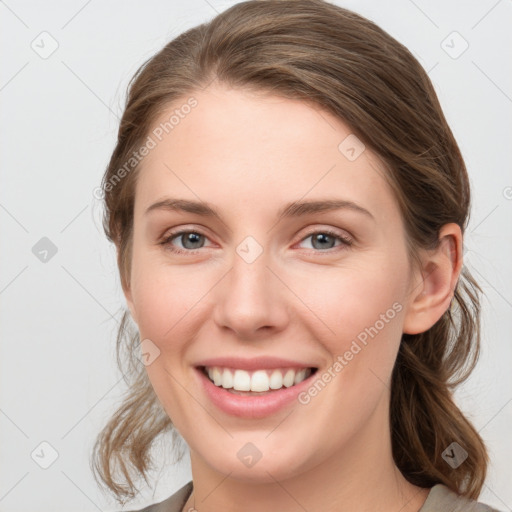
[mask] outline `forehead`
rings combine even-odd
[[[136,191],[136,208],[139,214],[151,203],[166,194],[239,208],[278,209],[285,203],[301,198],[314,199],[328,195],[370,204],[377,210],[392,210],[397,208],[391,190],[384,177],[384,168],[378,158],[352,133],[351,128],[340,119],[313,105],[268,94],[224,87],[217,85],[204,91],[195,92],[176,101],[156,120],[150,134],[155,144],[142,163]],[[192,109],[182,106],[196,103]]]

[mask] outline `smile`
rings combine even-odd
[[[199,381],[199,385],[208,400],[222,412],[231,416],[248,419],[266,418],[288,407],[299,404],[297,396],[310,386],[316,372],[318,368],[307,367],[258,369],[248,371],[231,367],[213,366],[196,366],[195,370]]]
[[[267,392],[270,390],[278,390],[284,387],[288,388],[300,383],[310,376],[317,368],[285,368],[261,369],[253,371],[215,366],[210,367],[206,366],[202,370],[216,386],[229,390],[241,392]]]

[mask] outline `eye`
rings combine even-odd
[[[328,229],[318,230],[310,233],[300,241],[303,242],[308,239],[311,239],[313,248],[324,252],[327,250],[334,248],[333,243],[335,243],[336,239],[341,241],[339,245],[347,247],[352,245],[352,240],[348,237],[340,234],[334,231]]]
[[[172,232],[159,243],[173,252],[184,254],[195,254],[200,247],[202,243],[207,237],[199,232],[190,230],[182,230],[180,231]],[[182,248],[174,246],[172,242],[175,238],[182,243]]]
[[[191,230],[182,230],[169,233],[159,244],[173,252],[181,254],[196,254],[203,246],[204,241],[208,239],[206,236],[199,232]],[[311,232],[300,241],[303,242],[311,237],[312,242],[312,247],[318,252],[325,252],[330,249],[334,248],[333,244],[338,240],[341,242],[338,246],[348,247],[352,245],[352,240],[348,237],[328,229],[324,229]],[[173,242],[175,239],[181,243],[182,247],[176,247]]]

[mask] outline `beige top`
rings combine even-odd
[[[458,495],[442,484],[438,484],[432,487],[424,504],[418,512],[501,512],[482,503],[474,501]],[[159,503],[151,505],[145,508],[129,512],[181,512],[188,499],[192,492],[192,481],[190,481],[165,500]]]

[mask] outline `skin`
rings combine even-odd
[[[418,333],[429,329],[449,307],[461,267],[461,231],[455,223],[442,228],[438,250],[421,252],[422,268],[413,268],[407,258],[405,229],[396,199],[384,178],[381,162],[368,148],[352,162],[337,147],[352,132],[346,124],[324,111],[302,102],[214,85],[193,95],[199,104],[145,157],[137,184],[134,214],[133,251],[130,281],[124,291],[132,315],[139,328],[141,339],[150,339],[161,353],[146,369],[159,400],[190,448],[194,491],[183,511],[195,505],[197,511],[250,511],[419,511],[429,491],[409,484],[393,463],[388,420],[390,379],[402,333]],[[192,366],[200,359],[222,355],[248,357],[267,355],[309,361],[323,374],[365,328],[371,326],[397,302],[403,307],[309,404],[294,403],[292,407],[262,419],[235,418],[216,409],[202,391]],[[374,218],[346,208],[278,221],[276,214],[287,202],[328,198],[347,199],[367,209]],[[157,210],[144,214],[148,206],[168,196],[207,202],[219,210],[222,220],[185,212]],[[263,254],[248,264],[235,250],[250,235],[263,247]],[[249,441],[261,451],[263,457],[250,469],[240,462],[236,452]],[[176,227],[203,234],[195,245],[179,235],[165,245],[159,244]],[[351,247],[335,237],[317,245],[311,235],[327,229],[353,240]],[[187,98],[171,105],[155,126],[168,118]],[[190,253],[173,253],[172,246]]]

